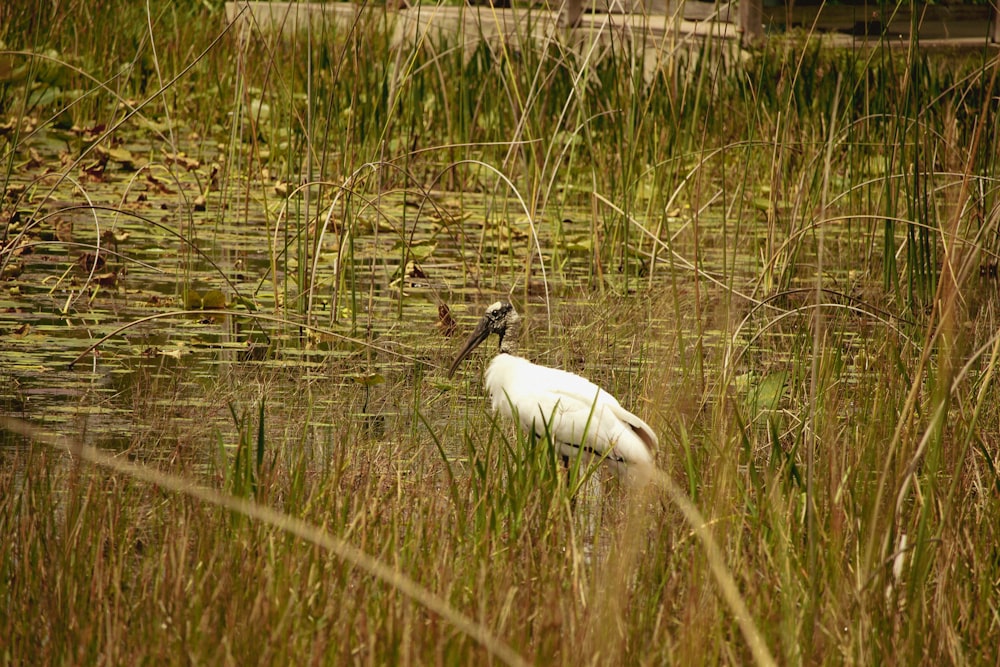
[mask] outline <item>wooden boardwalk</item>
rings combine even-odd
[[[576,28],[560,27],[558,12],[537,8],[519,8],[497,9],[487,6],[453,6],[421,5],[399,10],[386,10],[383,6],[366,8],[352,3],[229,2],[226,6],[227,18],[230,22],[239,16],[265,33],[279,31],[287,33],[303,29],[312,20],[314,27],[333,24],[347,29],[366,13],[372,18],[385,15],[387,28],[394,30],[397,39],[421,39],[477,42],[502,37],[512,44],[529,36],[537,41],[553,38],[575,36],[574,41],[605,33],[624,33],[651,43],[659,43],[670,36],[685,35],[700,35],[731,39],[737,37],[735,25],[727,21],[689,19],[678,14],[645,16],[638,14],[585,14]]]
[[[575,28],[560,27],[558,12],[535,7],[494,8],[489,6],[446,6],[426,4],[395,10],[382,5],[363,5],[346,2],[226,2],[227,20],[240,19],[264,33],[299,31],[311,22],[313,26],[333,25],[348,29],[360,20],[383,22],[396,41],[426,40],[465,44],[467,49],[478,45],[481,40],[500,40],[513,47],[528,36],[537,43],[555,39],[562,43],[581,44],[616,40],[646,49],[678,48],[711,38],[738,43],[743,34],[727,4],[670,0],[662,14],[584,13]],[[997,48],[991,41],[996,31],[989,6],[929,5],[918,7],[916,19],[909,9],[899,8],[884,16],[875,9],[841,5],[833,7],[762,8],[761,26],[764,34],[778,34],[790,28],[816,36],[829,46],[863,48],[886,44],[895,47],[909,47],[912,27],[916,27],[921,48]]]

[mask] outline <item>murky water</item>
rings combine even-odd
[[[701,332],[695,322],[690,215],[678,211],[657,222],[637,221],[670,241],[674,255],[633,228],[629,257],[593,252],[603,233],[592,224],[593,209],[563,209],[561,220],[528,219],[513,197],[491,193],[458,193],[393,187],[373,193],[370,180],[347,190],[317,186],[298,189],[260,173],[248,180],[224,169],[214,143],[187,146],[188,155],[166,155],[153,143],[134,142],[69,169],[61,166],[60,139],[79,141],[79,136],[42,131],[25,145],[35,153],[16,173],[3,212],[7,220],[0,299],[0,407],[4,412],[68,432],[105,447],[122,448],[155,418],[164,425],[163,447],[170,448],[171,433],[233,429],[225,410],[205,410],[213,398],[242,406],[252,403],[255,383],[265,383],[270,400],[300,400],[304,382],[323,383],[314,401],[339,392],[354,397],[345,408],[376,435],[413,428],[415,409],[441,421],[435,397],[459,384],[445,380],[443,369],[485,304],[510,293],[529,319],[531,356],[586,374],[606,386],[635,381],[628,373],[644,363],[660,374],[668,362],[681,377],[692,374],[696,332],[703,346],[725,349],[733,341],[733,316],[701,312]],[[759,283],[760,264],[750,252],[740,262],[708,209],[700,220],[701,307],[744,315],[752,303],[732,293],[751,293]],[[749,381],[748,392],[785,363],[772,355]],[[746,326],[736,336],[754,347],[787,329],[779,326],[755,340],[755,326]],[[743,230],[740,242],[751,248],[766,241],[766,228]],[[765,387],[765,403],[781,394],[781,384]],[[653,303],[683,304],[678,315]],[[678,333],[688,330],[692,338],[678,342]],[[594,347],[607,351],[593,359]]]

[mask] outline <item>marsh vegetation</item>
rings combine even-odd
[[[333,26],[283,37],[225,24],[214,3],[119,3],[61,3],[43,21],[32,8],[10,8],[0,29],[0,152],[3,174],[0,316],[0,650],[4,663],[396,664],[514,662],[545,664],[744,664],[767,657],[752,649],[699,539],[710,531],[758,637],[779,663],[993,663],[1000,634],[1000,402],[997,398],[1000,187],[996,49],[933,54],[917,48],[829,49],[804,35],[775,38],[759,53],[708,39],[635,49],[619,40],[597,50],[562,40],[453,44],[441,39],[394,42],[381,9],[362,14],[350,29]],[[657,460],[706,519],[696,526],[669,493],[636,499],[599,470],[576,498],[548,443],[527,439],[490,414],[479,378],[486,354],[471,356],[453,381],[444,372],[484,305],[509,295],[526,318],[521,350],[532,359],[587,375],[647,421],[661,437]]]

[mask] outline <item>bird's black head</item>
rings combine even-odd
[[[497,301],[488,307],[483,318],[482,322],[488,326],[490,333],[496,333],[502,338],[510,325],[512,320],[516,318],[519,320],[519,316],[511,303],[503,301]]]
[[[488,307],[483,317],[462,348],[449,370],[449,378],[453,375],[459,364],[480,344],[491,334],[497,334],[499,338],[499,352],[513,352],[515,336],[519,327],[520,316],[509,301],[498,301]]]

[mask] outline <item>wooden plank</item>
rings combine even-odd
[[[730,3],[675,0],[596,0],[551,0],[548,6],[554,11],[561,11],[580,17],[612,13],[700,22],[710,20],[725,22],[730,21]],[[258,26],[265,30],[297,31],[305,28],[307,21],[353,21],[363,6],[349,2],[296,2],[258,1],[231,1],[225,3],[226,17],[229,22],[242,12],[253,17]],[[450,16],[463,13],[467,8],[460,6],[439,7],[430,3],[421,5],[415,2],[407,8],[367,6],[363,11],[370,12],[385,11],[390,14],[412,14]],[[526,14],[530,11],[541,17],[550,10],[526,7],[521,4],[512,9],[497,9],[497,13],[506,12]],[[488,1],[469,8],[472,12],[493,11]],[[573,21],[573,25],[580,25],[580,19]],[[624,12],[625,7],[634,11]]]

